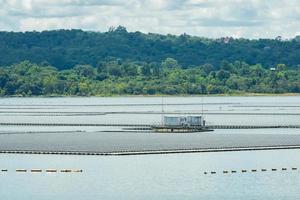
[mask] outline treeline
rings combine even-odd
[[[149,95],[164,94],[168,95],[185,94],[191,95],[204,94],[222,94],[227,93],[231,94],[242,93],[300,93],[300,68],[290,69],[284,64],[279,64],[271,69],[263,67],[261,64],[250,65],[244,62],[236,61],[232,63],[225,61],[221,62],[220,66],[215,67],[210,64],[199,65],[192,68],[186,68],[181,66],[178,61],[172,58],[167,58],[160,63],[156,62],[150,62],[131,61],[119,59],[112,59],[103,61],[98,63],[97,68],[90,65],[76,65],[74,68],[66,70],[60,70],[45,63],[40,65],[25,61],[18,64],[0,68],[0,96],[7,96],[15,95],[20,96],[45,95],[49,96],[54,95],[78,95],[82,96],[97,95]]]
[[[140,32],[127,32],[126,28],[120,26],[116,28],[112,28],[107,32],[88,32],[80,30],[65,30],[34,32],[0,32],[0,66],[6,66],[26,60],[43,65],[49,65],[54,66],[59,70],[70,69],[79,64],[86,64],[99,67],[102,61],[114,57],[133,61],[156,62],[160,63],[164,60],[169,57],[176,59],[180,65],[189,68],[201,65],[208,64],[215,66],[215,70],[219,70],[222,60],[227,60],[232,63],[239,59],[251,65],[261,63],[263,67],[269,68],[278,64],[284,64],[292,69],[296,69],[299,64],[300,52],[300,36],[296,37],[287,41],[283,41],[279,36],[277,39],[260,39],[256,40],[242,39],[235,39],[228,37],[216,39],[210,39],[190,36],[185,33],[179,36],[154,34],[144,34]]]

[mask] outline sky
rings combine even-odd
[[[281,36],[286,39],[300,35],[300,0],[0,0],[0,31],[36,31],[62,29],[81,29],[91,31],[98,31],[105,32],[112,26],[116,26],[121,25],[126,27],[128,31],[140,31],[146,33],[174,34],[179,35],[185,33],[192,35],[213,38],[229,36],[237,38],[274,38],[277,36]]]

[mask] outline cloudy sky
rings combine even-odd
[[[213,38],[225,36],[252,38],[274,38],[280,35],[284,38],[291,38],[300,34],[300,0],[0,0],[0,30],[4,31],[22,31],[62,29],[72,29],[70,28],[98,31],[107,31],[110,26],[116,26],[121,25],[126,27],[130,31],[135,31],[159,33],[165,34],[169,33],[174,34],[180,34],[185,33],[193,35],[202,36]]]

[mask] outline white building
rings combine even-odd
[[[164,116],[164,125],[167,126],[205,126],[205,121],[204,121],[202,116]]]

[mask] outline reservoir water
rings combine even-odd
[[[0,170],[8,170],[0,172],[0,193],[1,199],[20,199],[24,200],[41,199],[72,199],[76,200],[95,199],[228,199],[300,199],[300,149],[291,150],[245,151],[237,152],[197,153],[151,155],[109,156],[42,155],[0,154]],[[126,97],[98,98],[0,98],[0,123],[86,123],[151,124],[160,123],[162,97]],[[204,97],[165,97],[163,109],[167,115],[182,114],[202,114],[202,100],[204,105],[204,114],[208,124],[273,125],[300,125],[300,96],[296,97]],[[108,133],[103,131],[113,131],[113,134],[118,134],[119,143],[111,143],[106,145],[118,148],[118,144],[126,143],[128,147],[135,147],[139,141],[133,138],[143,138],[146,133],[117,133],[121,127],[73,126],[68,127],[14,126],[0,126],[0,148],[5,149],[17,144],[21,147],[35,147],[39,145],[41,149],[50,144],[47,148],[66,148],[79,141],[78,136],[89,139],[83,140],[84,147],[91,148],[94,137],[99,139],[93,141],[101,141],[101,137],[107,137]],[[239,138],[236,142],[240,143],[255,142],[264,144],[284,137],[283,143],[291,140],[296,143],[300,129],[273,129],[229,130],[211,131],[217,139],[217,145],[229,143],[230,138]],[[168,140],[168,145],[196,145],[198,136],[194,134],[181,136],[173,135],[179,139]],[[83,173],[46,173],[45,169],[82,169]],[[149,145],[167,145],[146,135],[149,139]],[[60,138],[66,142],[61,143],[57,142],[50,143],[48,138]],[[31,173],[29,169],[42,169],[42,173]],[[16,169],[28,169],[25,173],[16,172]],[[76,141],[72,139],[72,134],[77,134]],[[247,135],[245,142],[241,135]]]

